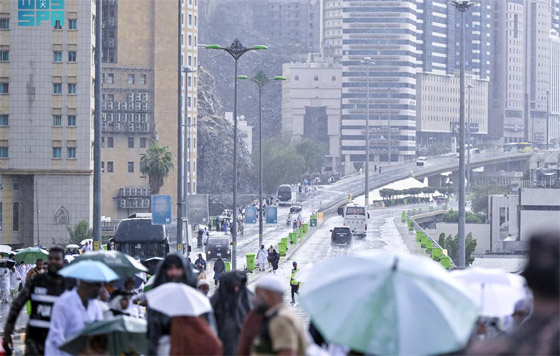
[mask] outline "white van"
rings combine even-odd
[[[425,157],[421,156],[423,157],[418,157],[416,161],[416,165],[419,166],[424,166],[425,162],[427,161],[427,157]]]
[[[369,218],[369,212],[368,214],[364,205],[353,204],[349,204],[344,207],[343,214],[343,225],[349,227],[352,231],[353,235],[358,235],[366,237],[367,232],[367,221]]]

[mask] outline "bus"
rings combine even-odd
[[[292,189],[290,185],[281,185],[278,189],[277,193],[278,205],[281,206],[289,206],[291,205],[292,197]]]
[[[365,206],[356,204],[348,204],[343,210],[343,225],[349,227],[352,231],[354,235],[362,236],[365,237],[367,233],[367,221],[369,218],[369,213],[367,213]]]
[[[139,218],[131,218],[123,219],[118,225],[115,235],[109,242],[112,248],[118,251],[129,255],[138,260],[144,260],[155,257],[165,257],[169,252],[169,242],[165,225],[152,225],[152,218],[141,217]]]
[[[532,144],[528,142],[521,142],[517,143],[513,142],[511,143],[507,143],[502,146],[502,150],[505,152],[531,152],[532,150]]]

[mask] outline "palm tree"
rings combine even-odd
[[[173,163],[174,157],[168,146],[159,146],[154,139],[152,140],[150,148],[145,153],[141,155],[140,166],[141,173],[148,176],[150,188],[151,188],[152,194],[158,194],[164,183],[164,179],[168,177],[170,172],[174,167]]]
[[[91,230],[87,221],[82,220],[73,228],[67,225],[66,227],[70,237],[67,243],[75,244],[79,245],[82,240],[89,239],[93,238],[92,228]]]

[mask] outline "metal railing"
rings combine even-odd
[[[408,211],[406,214],[407,218],[411,219],[413,223],[413,231],[417,232],[421,232],[427,236],[432,242],[433,246],[439,248],[443,251],[445,249],[440,245],[439,245],[438,241],[431,236],[418,224],[416,222],[413,218],[413,216],[420,215],[423,213],[413,214],[409,215]],[[451,257],[451,256],[447,255],[447,257],[449,257],[450,262],[452,266],[455,266],[454,262]]]

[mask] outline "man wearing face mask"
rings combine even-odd
[[[64,292],[56,302],[53,307],[51,319],[51,324],[45,344],[45,355],[54,356],[64,356],[68,354],[58,349],[66,340],[79,332],[88,324],[95,321],[103,319],[103,314],[97,299],[100,293],[103,283],[80,280],[77,287],[71,291]]]
[[[301,321],[283,304],[283,297],[285,290],[283,282],[274,276],[268,275],[260,279],[257,283],[255,291],[255,309],[264,315],[258,334],[254,339],[251,354],[256,355],[304,355],[307,347],[307,343],[304,330]]]
[[[55,302],[64,291],[72,287],[71,282],[58,275],[58,271],[63,267],[64,261],[64,250],[58,247],[54,247],[50,249],[48,257],[48,272],[39,274],[30,279],[25,286],[13,301],[4,329],[4,334],[3,345],[6,350],[10,350],[13,348],[11,335],[20,312],[27,302],[31,300],[31,313],[29,317],[29,322],[27,326],[25,344],[26,355],[44,355],[44,346],[51,323],[51,311]]]

